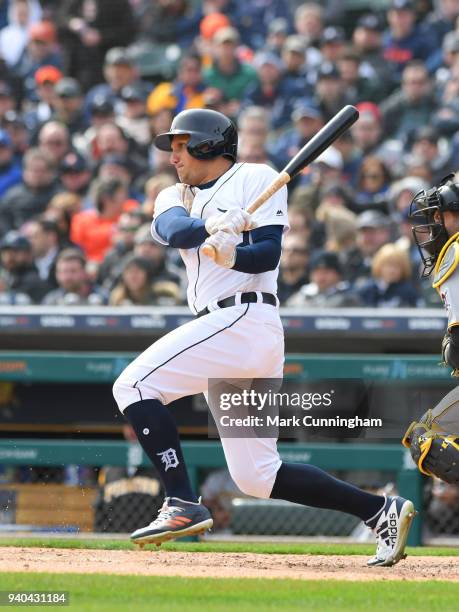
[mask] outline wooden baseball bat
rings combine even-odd
[[[351,126],[355,123],[359,116],[358,110],[353,105],[347,105],[341,109],[338,113],[317,132],[292,159],[277,176],[273,181],[247,208],[247,213],[252,214],[275,193],[291,180],[307,166],[312,162]],[[201,250],[208,257],[215,259],[216,252],[211,244],[204,244]]]

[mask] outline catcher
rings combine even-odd
[[[424,265],[422,276],[427,277],[434,271],[433,286],[438,292],[448,313],[448,326],[442,342],[442,352],[443,364],[452,368],[452,376],[459,377],[459,183],[454,180],[455,174],[444,177],[439,186],[419,192],[411,202],[410,216],[420,222],[413,229],[413,235]],[[403,445],[408,448],[421,473],[431,476],[435,476],[450,484],[459,484],[459,387],[456,387],[441,400],[438,405],[426,412],[419,421],[412,422],[402,441]]]

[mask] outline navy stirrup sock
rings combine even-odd
[[[277,473],[275,482],[270,498],[285,500],[313,507],[319,507],[341,511],[354,515],[365,521],[376,516],[383,507],[385,501],[384,497],[366,492],[352,485],[333,477],[315,466],[304,464],[283,463]]]
[[[198,500],[192,490],[185,464],[175,421],[169,409],[158,400],[151,399],[140,401],[130,405],[124,410],[124,415],[132,426],[144,451],[155,466],[164,484],[167,497],[177,497],[185,501],[197,502]]]

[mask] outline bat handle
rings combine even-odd
[[[280,189],[285,185],[291,180],[291,176],[286,172],[282,170],[270,185],[251,203],[247,209],[248,214],[253,214],[258,208]]]
[[[291,176],[283,170],[266,189],[250,205],[247,209],[248,214],[252,214],[276,192],[291,180]],[[216,257],[216,250],[212,245],[205,242],[200,251],[207,257],[215,261]]]

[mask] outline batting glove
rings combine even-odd
[[[210,216],[206,221],[205,224],[206,231],[211,235],[219,231],[223,231],[238,234],[244,231],[248,231],[255,228],[256,224],[249,213],[239,208],[228,209],[224,214]]]
[[[240,241],[240,237],[236,234],[225,231],[218,231],[205,240],[205,244],[211,245],[215,250],[215,263],[226,268],[231,268],[234,266],[236,258],[236,247]]]

